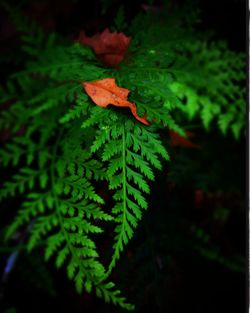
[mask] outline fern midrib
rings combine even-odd
[[[123,204],[124,212],[126,209],[126,150],[125,129],[124,125],[123,124],[122,135],[122,144],[123,142],[122,151],[122,156],[123,160],[122,161],[123,179]]]
[[[123,139],[122,140],[123,144],[122,149],[122,155],[123,161],[122,165],[123,171],[123,212],[122,227],[123,232],[124,230],[125,221],[126,217],[127,205],[126,201],[127,197],[127,187],[126,174],[127,176],[126,167],[126,140],[125,127],[123,123],[122,135]]]

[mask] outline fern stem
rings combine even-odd
[[[126,140],[125,127],[123,123],[122,136],[122,144],[123,142],[122,152],[123,164],[122,162],[123,172],[123,222],[122,224],[124,227],[126,216],[127,205],[126,200],[127,196],[126,185],[126,174],[127,176],[126,169]]]

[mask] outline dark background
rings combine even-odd
[[[246,308],[246,287],[245,263],[246,245],[245,241],[246,227],[246,176],[245,137],[236,142],[231,135],[223,137],[215,130],[207,134],[202,128],[196,130],[194,142],[203,146],[200,150],[177,147],[171,149],[172,165],[167,164],[162,172],[158,174],[156,182],[151,186],[150,210],[146,213],[134,238],[128,246],[111,278],[131,301],[136,304],[136,312],[166,312],[170,313],[189,312],[195,313],[244,312]],[[56,271],[52,262],[45,266],[42,253],[39,249],[31,255],[22,252],[8,280],[1,286],[0,313],[39,312],[119,312],[123,311],[107,304],[92,295],[84,294],[80,296],[76,294],[72,283],[68,281],[64,270]],[[75,37],[82,28],[92,35],[110,25],[119,6],[123,3],[128,22],[142,10],[141,5],[144,1],[109,1],[110,5],[106,13],[101,17],[102,6],[100,1],[70,1],[62,0],[46,1],[24,1],[19,4],[22,11],[36,19],[46,29],[56,31],[69,38]],[[215,38],[226,40],[231,49],[238,52],[246,50],[246,3],[242,0],[199,0],[191,1],[194,7],[201,10],[201,23],[198,30],[214,30]],[[1,81],[10,72],[20,67],[15,49],[19,44],[17,33],[5,11],[0,7],[1,28],[0,53],[7,59],[1,66]],[[0,274],[3,270],[10,252],[0,248]],[[182,7],[187,1],[171,0],[171,5],[177,9]],[[1,226],[5,221],[5,215],[1,213]],[[11,56],[15,55],[16,62],[10,62]],[[161,5],[162,1],[154,1],[154,5]],[[105,251],[105,246],[100,248]]]

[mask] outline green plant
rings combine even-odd
[[[91,49],[78,43],[67,42],[55,34],[47,35],[37,26],[21,19],[13,12],[12,17],[22,35],[22,49],[27,55],[26,67],[21,71],[13,74],[2,87],[1,102],[9,101],[9,108],[0,112],[0,128],[9,132],[9,138],[0,153],[2,167],[10,166],[13,173],[11,178],[3,183],[0,193],[1,200],[17,196],[21,203],[14,220],[8,227],[4,237],[9,240],[16,231],[29,226],[30,230],[27,246],[28,251],[34,250],[45,238],[45,259],[55,258],[56,267],[66,266],[69,279],[74,280],[78,292],[95,290],[97,296],[129,310],[133,308],[108,279],[126,244],[132,237],[144,210],[148,207],[147,196],[150,192],[150,181],[155,180],[155,169],[160,170],[164,161],[169,161],[169,157],[160,135],[169,129],[183,136],[192,118],[200,117],[206,129],[216,119],[220,129],[224,133],[231,129],[235,137],[239,137],[244,126],[244,89],[242,85],[244,60],[242,55],[231,52],[222,43],[203,42],[190,28],[186,29],[170,20],[166,23],[158,22],[153,15],[139,16],[128,30],[132,38],[127,56],[117,69],[109,68],[101,63]],[[144,125],[136,120],[131,113],[119,108],[102,108],[94,104],[84,91],[81,83],[99,80],[108,77],[115,78],[119,86],[131,90],[129,100],[136,104],[140,116],[146,115],[150,125]],[[98,250],[99,236],[104,233],[110,223],[114,227],[113,251],[108,265],[104,264]],[[113,207],[107,207],[100,193],[100,186],[107,184],[113,199]],[[148,32],[140,32],[141,26],[147,25]]]

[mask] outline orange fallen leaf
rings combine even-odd
[[[91,37],[86,36],[85,32],[83,31],[80,32],[79,37],[76,41],[81,44],[86,45],[92,48],[98,57],[107,65],[111,67],[115,67],[122,61],[127,50],[130,42],[130,37],[128,37],[122,33],[115,33],[117,32],[111,33],[107,28],[101,33],[99,33]]]
[[[117,86],[114,78],[106,78],[104,79],[92,82],[82,82],[82,86],[83,85],[86,92],[97,105],[102,107],[106,107],[110,104],[119,107],[128,107],[131,111],[135,118],[142,123],[149,126],[149,122],[143,117],[138,116],[137,111],[136,105],[128,100],[129,89],[123,88]]]
[[[189,138],[193,137],[193,133],[189,131],[186,131],[186,134],[187,138],[180,136],[179,134],[173,131],[168,132],[170,133],[171,145],[174,146],[178,146],[190,148],[201,148],[201,146],[193,143],[188,139]]]

